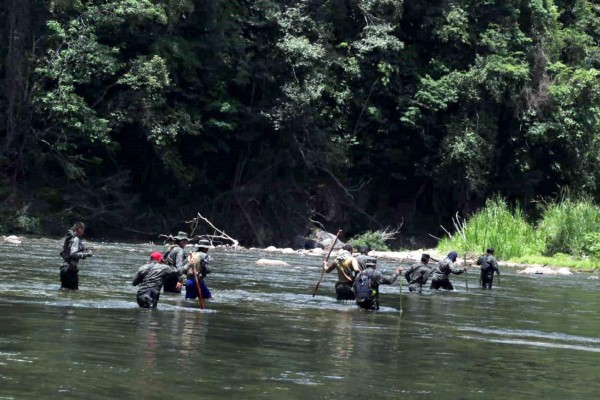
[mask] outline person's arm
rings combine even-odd
[[[399,275],[402,271],[404,269],[400,266],[398,266],[394,273],[390,276],[389,277],[385,276],[377,271],[375,272],[378,276],[379,285],[380,284],[386,284],[390,285],[394,283]]]
[[[499,267],[498,263],[496,259],[493,259],[492,266],[495,272],[499,275],[500,275]]]
[[[327,262],[325,261],[323,261],[323,268],[325,271],[325,272],[329,273],[335,269],[336,268],[336,264],[335,261],[329,266],[327,266]]]
[[[484,256],[480,256],[477,261],[476,264],[478,265],[482,265],[483,263]]]
[[[463,273],[467,270],[466,266],[462,268],[455,267],[454,263],[452,263],[448,265],[450,272],[454,274],[459,275]]]
[[[414,271],[414,265],[413,265],[408,268],[409,269],[405,272],[404,276],[406,281],[409,283],[411,282],[411,276]]]
[[[358,262],[356,258],[353,258],[351,263],[352,269],[356,276],[359,272],[360,274],[360,267]]]
[[[79,237],[74,237],[71,243],[69,250],[70,254],[69,258],[73,260],[79,260],[84,259],[92,255],[92,254],[86,251],[84,247],[80,241]]]
[[[142,282],[144,277],[145,277],[149,266],[145,265],[141,267],[140,267],[136,273],[133,280],[132,285],[135,286],[136,286]]]

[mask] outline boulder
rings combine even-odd
[[[319,247],[326,249],[330,248],[335,239],[336,235],[325,231],[320,229],[314,229],[311,234],[309,239],[311,239],[315,241]],[[333,248],[337,249],[341,248],[346,244],[342,242],[338,239]]]
[[[17,244],[17,245],[22,243],[23,238],[14,235],[11,235],[7,236],[0,236],[0,243]]]
[[[260,266],[264,266],[283,267],[288,267],[291,265],[286,262],[281,260],[264,259],[260,259],[255,262],[255,265]]]
[[[562,268],[554,269],[550,267],[545,266],[530,266],[522,270],[517,272],[520,274],[536,274],[557,275],[572,275],[572,272],[567,268]]]

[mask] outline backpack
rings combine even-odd
[[[66,235],[63,242],[63,248],[61,252],[59,254],[63,259],[65,262],[69,261],[70,255],[70,247],[74,236],[73,232],[69,230]]]
[[[359,273],[354,282],[354,289],[355,297],[357,302],[361,302],[365,300],[373,299],[373,292],[371,286],[371,282],[374,271],[372,268],[368,268]]]

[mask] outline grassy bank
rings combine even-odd
[[[587,270],[600,269],[600,207],[589,198],[573,199],[564,196],[555,202],[539,202],[541,218],[537,221],[529,221],[519,207],[510,207],[503,198],[495,198],[487,201],[486,206],[466,220],[462,220],[458,215],[453,220],[453,234],[448,229],[448,236],[440,240],[437,250],[444,251],[454,250],[475,255],[484,252],[487,247],[494,247],[498,259],[517,263],[542,264]]]

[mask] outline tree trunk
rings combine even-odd
[[[5,120],[3,145],[0,151],[0,156],[5,157],[13,162],[10,170],[21,164],[21,160],[13,156],[18,146],[18,138],[23,135],[27,128],[25,119],[28,95],[26,90],[28,75],[28,63],[30,58],[27,53],[31,41],[30,0],[5,0],[6,13],[6,59],[4,67],[4,85],[1,90],[3,99]],[[16,184],[16,174],[12,173],[12,185]]]

